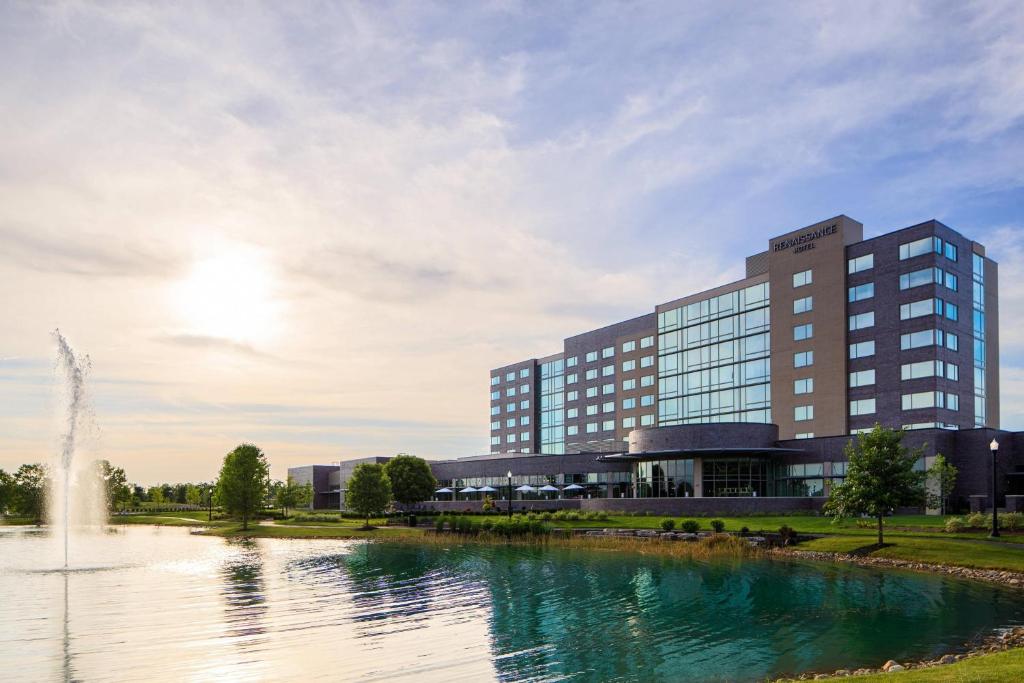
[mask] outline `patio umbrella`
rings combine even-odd
[[[476,490],[480,491],[478,492],[483,492],[488,493],[497,491],[496,489],[489,486],[485,486]]]
[[[464,494],[469,493],[474,493],[479,491],[475,488],[470,486],[468,486],[458,492]]]
[[[449,494],[453,493],[453,490],[449,488],[446,487],[436,490],[434,494]]]
[[[537,490],[533,487],[525,484],[515,489],[518,492],[533,492]]]
[[[567,491],[571,491],[582,490],[585,488],[584,487],[577,484],[569,484],[571,485],[566,486],[564,490]]]
[[[560,490],[556,487],[550,484],[546,484],[545,486],[539,488],[540,491],[549,492],[556,492]]]

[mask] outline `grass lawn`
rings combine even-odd
[[[0,516],[0,525],[30,525],[34,523],[34,519],[28,517],[4,516]]]
[[[1015,544],[975,543],[954,539],[949,540],[930,538],[894,537],[881,548],[875,548],[871,540],[857,537],[845,536],[829,536],[801,543],[795,549],[826,552],[855,553],[860,551],[869,556],[920,562],[986,569],[999,569],[1024,572],[1024,550]]]
[[[221,526],[229,523],[223,520],[208,521],[208,512],[184,512],[173,512],[146,514],[115,515],[110,518],[110,523],[115,525],[126,524],[147,524],[167,526]]]
[[[949,665],[901,672],[876,674],[840,679],[867,683],[881,681],[903,683],[1016,683],[1024,679],[1024,649],[1016,649],[974,657]]]
[[[620,527],[660,529],[663,519],[675,520],[677,530],[684,519],[694,519],[700,523],[702,530],[710,530],[710,519],[721,519],[725,524],[725,531],[738,531],[745,526],[753,533],[761,530],[773,532],[785,524],[802,533],[874,537],[877,533],[874,520],[861,521],[848,519],[833,523],[830,517],[811,515],[778,515],[727,517],[682,517],[610,515],[607,520],[553,521],[554,526],[569,528],[616,528]],[[905,515],[885,518],[885,536],[928,536],[937,538],[986,539],[988,534],[987,528],[953,534],[944,532],[945,520],[949,517],[922,515]],[[1006,543],[1024,543],[1024,533],[1012,533],[1004,531],[999,540]]]

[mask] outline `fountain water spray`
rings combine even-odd
[[[77,442],[86,410],[85,387],[85,379],[91,366],[88,355],[77,356],[64,337],[57,328],[53,333],[57,346],[57,369],[62,375],[66,402],[63,429],[60,440],[60,455],[59,464],[61,477],[63,505],[62,515],[63,529],[64,555],[64,569],[68,568],[68,553],[71,507],[71,483]]]

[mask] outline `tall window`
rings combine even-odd
[[[987,410],[986,335],[985,324],[986,320],[984,258],[977,254],[972,254],[972,322],[973,356],[974,400],[974,425],[979,428],[987,425]]]
[[[540,419],[540,452],[547,454],[561,454],[565,452],[564,374],[564,363],[562,358],[541,364]]]

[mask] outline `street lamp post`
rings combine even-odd
[[[992,456],[992,494],[991,498],[992,504],[992,524],[991,537],[999,537],[996,497],[997,489],[997,454],[999,446],[997,441],[993,439],[990,444],[990,449]]]
[[[507,511],[509,520],[511,520],[512,516],[512,499],[513,495],[512,484],[512,473],[510,469],[507,473],[508,485],[508,507]]]

